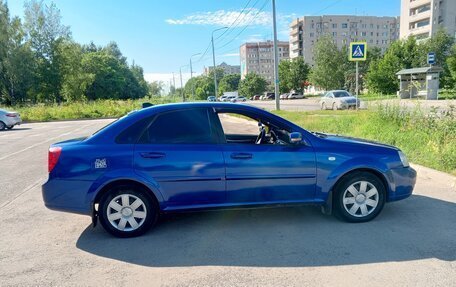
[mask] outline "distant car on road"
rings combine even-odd
[[[48,155],[48,180],[42,187],[43,200],[47,208],[92,216],[94,224],[98,219],[107,231],[116,236],[129,237],[141,235],[155,224],[160,214],[165,213],[221,208],[257,207],[305,204],[319,204],[325,213],[333,213],[347,222],[365,222],[373,219],[380,213],[385,203],[406,198],[412,194],[416,179],[416,171],[410,167],[404,154],[396,147],[364,140],[308,131],[276,115],[252,106],[205,102],[158,105],[130,113],[88,137],[69,140],[51,145]],[[237,121],[224,122],[230,115],[237,117]],[[258,132],[252,133],[251,126],[258,127]]]
[[[260,100],[261,96],[259,95],[255,95],[250,99],[253,100]]]
[[[281,94],[279,98],[283,100],[289,99],[288,98],[290,94],[288,93],[284,93],[286,94]]]
[[[305,98],[303,94],[297,93],[290,93],[287,99],[303,99]]]
[[[320,102],[320,106],[322,110],[330,109],[335,110],[342,109],[346,109],[359,107],[359,99],[358,102],[356,98],[348,92],[344,90],[332,90],[334,91],[329,91],[321,98]]]
[[[269,92],[265,93],[264,94],[264,95],[259,98],[262,100],[271,100],[275,99],[275,93]]]
[[[230,101],[234,103],[237,102],[244,102],[248,99],[243,96],[238,96],[236,97],[231,99]]]
[[[214,96],[209,96],[208,98],[207,96],[207,101],[212,102],[216,102],[216,97]]]
[[[0,109],[0,131],[4,130],[5,129],[12,129],[14,126],[19,125],[23,122],[22,121],[19,113]]]
[[[238,96],[234,95],[230,95],[225,97],[220,101],[225,102],[230,102],[231,100],[236,98]]]

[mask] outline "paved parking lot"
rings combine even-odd
[[[417,167],[419,176],[415,193],[410,199],[386,205],[381,215],[372,222],[361,224],[347,224],[328,216],[324,216],[314,207],[208,212],[169,216],[163,219],[156,229],[139,238],[121,239],[111,237],[99,226],[92,228],[88,217],[47,210],[42,203],[40,187],[47,177],[47,148],[50,143],[89,134],[106,124],[109,120],[25,124],[11,131],[0,132],[0,213],[2,233],[0,237],[0,286],[86,286],[90,285],[109,286],[311,286],[319,285],[355,286],[456,286],[456,178],[422,167]]]

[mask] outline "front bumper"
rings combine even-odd
[[[414,187],[416,183],[417,173],[413,168],[409,167],[401,167],[397,168],[391,169],[391,174],[394,184],[394,188],[388,195],[387,201],[396,201],[407,198],[412,194]]]

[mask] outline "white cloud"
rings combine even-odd
[[[239,57],[239,53],[227,53],[222,55],[220,56],[222,57]]]
[[[165,20],[168,24],[177,25],[210,25],[229,26],[235,21],[237,22],[233,25],[237,25],[239,27],[250,25],[270,25],[272,18],[270,12],[261,11],[256,8],[250,8],[243,11],[232,11],[220,10],[209,12],[198,12],[184,17],[180,19],[169,19]]]

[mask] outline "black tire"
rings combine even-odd
[[[382,181],[375,175],[369,172],[354,172],[344,177],[334,188],[333,206],[335,214],[338,218],[348,222],[352,222],[356,223],[369,221],[375,218],[382,210],[386,199],[386,190]],[[361,191],[361,182],[366,182],[369,184],[366,189],[372,185],[377,191],[377,195],[373,195],[372,197],[365,197],[365,200],[376,200],[378,204],[374,207],[365,204],[365,201],[359,204],[356,198],[353,195],[353,204],[347,203],[344,206],[344,194],[346,199],[352,195],[348,188],[352,186]],[[358,206],[365,205],[369,214],[363,216],[361,208],[357,209],[356,216],[352,215],[347,209],[351,209],[356,203]],[[365,191],[364,194],[368,194],[371,189]]]
[[[98,210],[98,216],[101,224],[107,232],[117,237],[123,238],[140,236],[145,233],[156,224],[159,214],[159,208],[155,200],[152,199],[150,195],[134,186],[119,186],[108,192],[101,197]],[[129,195],[130,199],[139,198],[144,204],[144,206],[139,206],[146,211],[146,215],[143,221],[141,221],[142,219],[131,216],[128,218],[134,217],[135,222],[139,221],[141,222],[137,228],[132,230],[121,230],[114,226],[108,219],[108,212],[112,212],[114,210],[109,207],[110,202],[122,195]],[[127,222],[125,228],[128,226],[132,227],[126,218],[124,217]],[[119,224],[121,219],[118,220]]]
[[[1,120],[0,123],[0,131],[4,130],[6,128],[6,124],[4,124]]]

